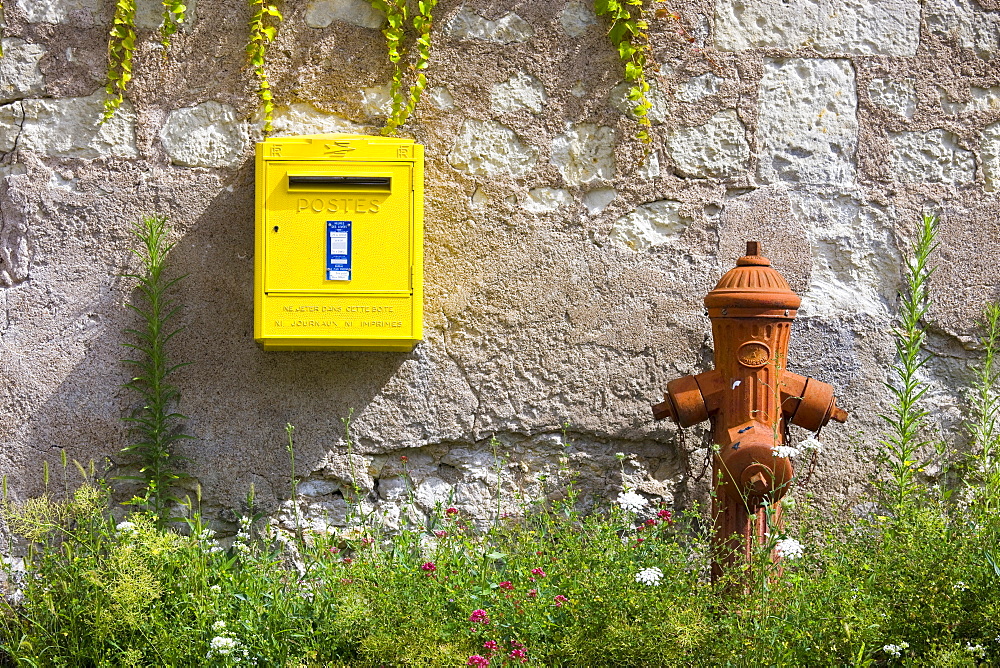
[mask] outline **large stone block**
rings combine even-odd
[[[616,220],[608,239],[615,244],[636,251],[644,251],[653,246],[678,239],[692,220],[681,213],[681,202],[672,200],[661,200],[639,206],[628,214]]]
[[[888,133],[893,148],[890,177],[902,182],[935,183],[961,183],[974,181],[975,175],[975,161],[973,153],[958,146],[954,135],[942,129],[934,129],[924,133],[916,132]]]
[[[497,20],[489,20],[478,14],[466,6],[462,6],[458,12],[445,26],[445,33],[452,37],[459,39],[474,39],[504,44],[523,43],[534,36],[534,30],[525,20],[515,13],[509,13]]]
[[[95,16],[100,12],[103,4],[101,0],[16,0],[17,5],[29,23],[59,23],[67,20],[72,13],[83,11]]]
[[[577,38],[585,34],[592,26],[596,25],[597,21],[596,17],[593,11],[581,2],[573,0],[568,2],[559,16],[559,21],[562,28],[570,37]]]
[[[666,142],[668,149],[680,175],[695,178],[725,177],[737,175],[746,169],[746,162],[750,154],[749,146],[745,136],[745,128],[738,118],[735,110],[729,109],[719,112],[701,126],[678,128],[671,132]]]
[[[465,121],[448,158],[451,165],[463,172],[475,175],[486,175],[500,173],[523,176],[537,163],[537,154],[534,148],[525,144],[511,129],[497,122],[470,119]]]
[[[307,103],[295,103],[286,108],[279,107],[275,110],[273,118],[273,136],[287,136],[307,134],[338,133],[358,133],[363,131],[363,127],[339,115],[321,111]]]
[[[1000,109],[1000,87],[984,88],[972,86],[970,90],[970,99],[967,101],[955,102],[950,99],[942,93],[941,100],[943,110],[949,114],[959,114]]]
[[[791,59],[766,60],[759,91],[758,143],[761,148],[758,177],[765,183],[784,182],[811,184],[847,184],[853,182],[855,175],[854,157],[857,139],[855,76],[850,61],[842,59]]]
[[[919,41],[920,3],[908,0],[715,0],[715,42],[718,49],[733,51],[762,47],[772,47],[786,49],[812,48],[824,54],[881,55],[907,56],[915,54]]]
[[[532,188],[528,193],[528,197],[524,204],[525,210],[534,213],[548,213],[571,204],[573,200],[571,195],[566,191],[562,189],[547,187]]]
[[[801,192],[790,192],[789,197],[792,215],[797,218],[806,232],[812,258],[807,290],[802,294],[803,301],[800,313],[804,316],[820,316],[839,319],[851,314],[863,313],[880,320],[888,318],[893,310],[901,279],[901,262],[894,238],[892,217],[886,209],[864,203],[848,194],[829,194],[817,195]]]
[[[947,40],[954,40],[962,47],[973,50],[983,59],[992,59],[1000,49],[1000,13],[983,10],[979,3],[969,0],[926,0],[922,3],[925,22],[930,32]]]
[[[14,150],[17,144],[18,136],[20,132],[23,119],[23,112],[22,105],[18,102],[0,106],[0,153],[6,153]]]
[[[611,180],[615,174],[614,147],[615,134],[612,128],[589,123],[581,123],[569,127],[567,131],[555,137],[552,144],[551,161],[557,168],[569,185],[580,185],[600,180]]]
[[[247,124],[237,118],[235,110],[231,106],[214,101],[208,101],[198,105],[172,111],[168,115],[160,134],[162,145],[174,164],[197,167],[230,167],[238,164],[246,152],[249,141],[249,132]]]
[[[506,81],[493,85],[491,99],[491,105],[494,112],[501,113],[515,112],[524,109],[536,114],[542,112],[547,99],[546,91],[542,83],[535,77],[525,72],[520,71]]]
[[[985,181],[985,190],[992,192],[1000,191],[1000,123],[994,123],[984,128],[981,138],[981,156]]]
[[[3,56],[0,60],[0,104],[28,97],[41,95],[44,90],[44,79],[39,67],[39,63],[46,53],[46,49],[40,44],[28,43],[22,40],[4,38],[2,42],[3,48]]]
[[[871,101],[875,104],[905,118],[912,118],[917,106],[917,99],[913,81],[909,79],[903,80],[894,80],[877,78],[870,81],[867,88]]]
[[[306,7],[305,19],[308,26],[315,28],[325,28],[329,26],[335,21],[339,21],[362,27],[374,29],[381,27],[386,16],[364,0],[312,0]]]
[[[160,0],[136,0],[136,24],[138,28],[146,30],[159,30],[163,21],[164,6]],[[189,28],[196,21],[197,0],[186,0],[184,3],[185,7],[184,20],[179,28],[183,29]]]
[[[67,157],[89,159],[105,156],[133,158],[138,156],[135,143],[135,115],[130,102],[126,100],[110,120],[102,124],[105,94],[102,89],[86,97],[51,99],[27,99],[23,101],[23,121],[19,144],[19,148],[52,157]]]

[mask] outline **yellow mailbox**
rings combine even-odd
[[[423,147],[408,139],[339,134],[270,138],[256,146],[255,338],[267,350],[352,350],[409,351],[422,336]]]

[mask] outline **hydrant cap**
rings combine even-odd
[[[759,242],[749,241],[747,245],[747,254],[737,260],[737,266],[726,273],[720,280],[714,289],[706,295],[704,302],[708,309],[729,308],[798,309],[802,299],[792,291],[787,281],[770,265],[770,261],[760,254]]]

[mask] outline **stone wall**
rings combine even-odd
[[[275,512],[290,494],[283,425],[295,424],[304,503],[316,518],[342,519],[352,470],[370,505],[392,516],[405,493],[400,455],[407,455],[418,504],[427,509],[442,500],[484,516],[500,487],[504,505],[551,490],[561,468],[578,471],[587,504],[598,503],[620,490],[619,451],[629,483],[678,507],[704,495],[705,434],[651,421],[650,408],[669,379],[711,366],[711,336],[700,301],[752,237],[804,298],[793,332],[791,368],[833,383],[852,419],[822,434],[833,458],[819,462],[807,488],[826,500],[851,502],[870,479],[892,348],[888,337],[907,250],[922,211],[942,215],[929,345],[939,355],[927,369],[937,422],[960,448],[961,397],[955,393],[975,355],[973,318],[988,300],[1000,299],[1000,68],[1000,6],[993,0],[677,0],[653,24],[653,143],[648,156],[634,138],[618,61],[589,2],[443,0],[438,8],[428,92],[405,131],[427,147],[425,341],[412,353],[263,353],[252,341],[253,142],[262,136],[259,112],[244,53],[249,15],[244,0],[188,3],[191,19],[166,56],[156,42],[159,0],[139,0],[140,37],[129,97],[111,123],[99,125],[111,0],[8,0],[0,68],[0,464],[15,497],[39,492],[41,460],[113,458],[127,440],[122,418],[137,400],[124,390],[123,328],[135,325],[124,304],[134,299],[130,225],[151,212],[170,216],[177,245],[171,256],[185,306],[175,356],[193,363],[178,375],[192,440],[182,446],[208,512],[226,518],[252,484],[264,509]],[[269,54],[278,134],[378,131],[386,113],[390,72],[378,15],[363,0],[284,0],[285,21]],[[341,420],[353,413],[350,453]]]

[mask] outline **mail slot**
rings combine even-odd
[[[270,138],[256,145],[255,338],[266,350],[350,350],[409,351],[422,336],[423,147],[407,139],[338,134]]]

